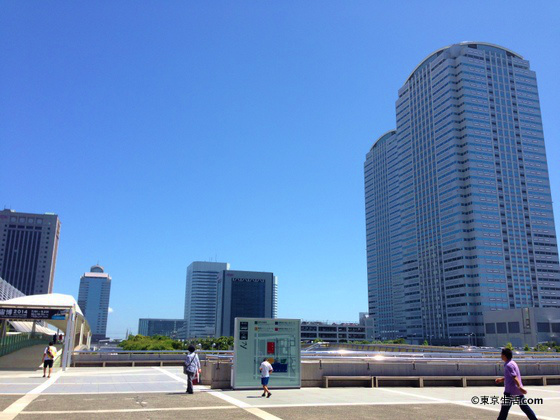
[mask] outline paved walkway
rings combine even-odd
[[[33,371],[38,369],[42,363],[43,353],[46,347],[46,343],[34,346],[26,347],[14,352],[1,357],[0,358],[0,371],[5,370],[29,370]],[[60,366],[60,356],[55,361],[54,366]],[[62,345],[57,344],[56,347],[60,354],[61,352]]]
[[[185,395],[185,378],[179,367],[147,368],[72,368],[63,373],[58,370],[49,381],[43,380],[41,372],[0,372],[0,420],[31,420],[47,418],[66,420],[114,419],[118,420],[147,419],[176,419],[180,417],[195,417],[199,419],[266,419],[271,420],[310,419],[314,420],[335,419],[377,419],[381,420],[420,419],[472,420],[495,419],[500,405],[492,403],[492,397],[499,397],[503,389],[499,387],[479,387],[459,388],[445,387],[423,388],[305,388],[298,390],[274,390],[271,398],[260,398],[260,391],[227,391],[213,390],[197,385],[195,395]],[[560,419],[560,386],[530,386],[528,397],[542,398],[542,404],[532,404],[540,420]],[[512,407],[510,418],[524,418],[518,407]],[[487,396],[489,404],[475,404],[470,400]]]
[[[46,346],[47,345],[41,344],[24,348],[12,353],[6,355],[0,358],[0,369],[25,369],[36,370],[41,363],[43,352]]]

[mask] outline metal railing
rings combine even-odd
[[[439,353],[433,352],[406,352],[370,350],[354,350],[319,348],[319,346],[301,351],[301,361],[347,362],[400,363],[448,363],[452,364],[461,363],[501,363],[499,355],[483,351],[468,351],[448,353],[444,352]],[[133,366],[144,365],[148,363],[165,364],[178,364],[186,358],[187,350],[179,350],[162,351],[156,350],[134,351],[126,351],[119,349],[108,351],[72,351],[72,360],[75,365],[89,365],[100,364],[104,366],[124,365],[128,364]],[[532,353],[516,352],[515,356],[516,360],[531,363],[560,363],[560,353]],[[201,360],[231,362],[233,358],[233,351],[200,350],[196,352]]]
[[[37,335],[33,336],[30,334],[7,334],[4,338],[0,340],[0,357],[16,351],[21,349],[27,347],[40,344],[44,344],[48,343],[48,339],[45,338],[41,335]]]
[[[187,350],[148,350],[128,351],[120,350],[100,351],[87,351],[81,350],[72,352],[72,365],[92,365],[99,364],[103,366],[122,365],[129,364],[133,366],[149,363],[156,363],[162,366],[165,364],[179,364],[183,362],[188,352]],[[207,350],[197,350],[200,360],[207,360],[222,357],[232,358],[233,351]]]

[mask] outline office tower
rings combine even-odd
[[[1,236],[0,249],[0,277],[26,295],[52,293],[60,229],[60,222],[57,215],[49,213],[43,214],[23,213],[5,209],[0,212],[0,232]]]
[[[213,337],[215,334],[216,322],[216,304],[217,282],[218,274],[223,271],[229,269],[229,263],[207,262],[192,262],[187,269],[185,300],[184,326],[181,332],[181,338],[192,338]]]
[[[151,336],[158,335],[165,336],[173,338],[177,338],[180,330],[183,327],[184,321],[183,319],[164,319],[144,318],[140,318],[139,321],[138,334],[146,336]]]
[[[366,199],[366,219],[368,263],[369,310],[375,318],[376,338],[403,337],[416,344],[426,339],[432,344],[482,344],[484,336],[483,313],[507,308],[536,307],[560,308],[560,279],[557,246],[539,100],[535,73],[520,55],[500,46],[484,43],[465,42],[440,49],[431,54],[414,69],[398,92],[396,104],[396,130],[382,136],[367,154],[364,168]]]
[[[276,317],[275,304],[277,300],[276,295],[276,285],[277,281],[273,273],[263,272],[225,270],[220,273],[218,278],[217,299],[217,313],[216,336],[234,336],[235,317],[260,318],[272,318]]]
[[[111,283],[111,278],[108,273],[105,273],[103,267],[96,265],[91,267],[90,272],[84,273],[80,280],[78,303],[84,315],[90,326],[92,333],[92,340],[95,342],[106,338],[107,321],[109,306]]]
[[[394,307],[403,301],[397,297],[402,288],[398,276],[401,252],[400,247],[400,241],[390,239],[396,237],[399,218],[399,213],[394,210],[398,208],[399,193],[398,173],[395,169],[399,158],[396,147],[397,136],[395,130],[391,130],[381,136],[372,147],[366,157],[364,168],[366,207],[366,232],[367,254],[368,292],[368,310],[373,323],[373,334],[375,338],[384,340],[397,338],[406,333],[402,319],[398,321],[394,318],[402,313]]]

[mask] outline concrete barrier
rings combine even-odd
[[[395,362],[388,363],[382,361],[366,362],[320,361],[304,361],[301,365],[302,387],[320,387],[325,386],[325,377],[328,377],[330,387],[332,381],[336,381],[337,385],[348,386],[357,385],[360,381],[364,385],[371,383],[371,378],[376,378],[375,386],[461,386],[492,385],[497,377],[503,376],[503,363],[475,363],[414,362],[399,363]],[[538,367],[526,362],[519,365],[524,379],[529,384],[553,384],[560,383],[560,366],[556,363],[539,363]],[[231,362],[206,361],[203,365],[204,378],[203,383],[214,388],[229,388],[231,380]],[[539,375],[532,375],[533,372],[539,372]]]

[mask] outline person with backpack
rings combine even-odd
[[[50,378],[54,361],[55,358],[57,354],[57,350],[55,346],[54,348],[54,343],[51,341],[47,347],[45,348],[42,361],[43,365],[43,377],[47,376],[46,375],[46,371],[47,367],[49,368],[48,377],[49,378]]]
[[[193,386],[193,379],[199,376],[201,372],[201,367],[199,359],[196,353],[196,348],[192,345],[188,347],[189,353],[186,358],[184,365],[183,370],[186,375],[188,380],[186,394],[193,394],[194,391]]]

